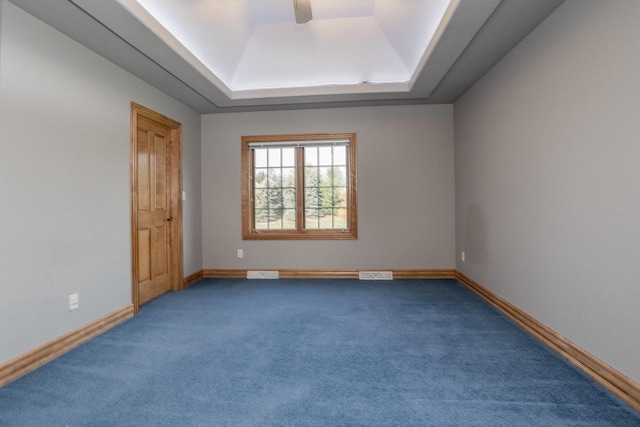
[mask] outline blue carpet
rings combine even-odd
[[[0,426],[345,426],[474,425],[481,426],[640,426],[640,415],[557,356],[454,280],[398,280],[391,282],[363,282],[352,280],[281,280],[277,281],[204,280],[182,292],[168,294],[142,307],[139,315],[16,381],[0,389]]]

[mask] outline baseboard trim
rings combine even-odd
[[[203,270],[200,270],[188,276],[183,279],[183,289],[188,287],[196,283],[202,279],[203,279]]]
[[[514,321],[553,350],[631,406],[636,410],[640,411],[640,385],[634,381],[547,326],[512,304],[462,273],[456,272],[457,280]]]
[[[456,269],[428,269],[426,270],[422,269],[420,270],[393,270],[393,275],[395,279],[455,279],[456,275]]]
[[[247,270],[237,269],[203,269],[203,277],[206,278],[246,278]]]
[[[311,270],[289,269],[281,269],[261,268],[258,270],[278,270],[280,279],[358,279],[358,274],[360,270]],[[405,270],[396,270],[382,269],[386,271],[393,271],[394,278],[401,279],[456,279],[456,269],[437,269]],[[246,278],[247,274],[247,269],[203,269],[203,278]],[[381,269],[372,269],[377,271]]]
[[[43,365],[48,362],[133,316],[134,312],[133,304],[129,304],[121,308],[105,315],[78,328],[56,338],[38,347],[0,365],[0,387]]]

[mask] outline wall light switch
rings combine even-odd
[[[186,191],[182,191],[182,201],[186,201]]]
[[[74,293],[74,294],[69,295],[69,311],[73,310],[79,307],[79,300],[78,293]]]
[[[239,258],[243,258],[243,249],[238,249],[237,252],[237,257]]]
[[[462,262],[464,263],[465,261],[465,252],[463,251],[461,251],[460,256]]]

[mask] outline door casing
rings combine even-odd
[[[168,167],[169,181],[169,211],[173,219],[170,228],[170,248],[169,252],[170,284],[171,290],[177,291],[183,289],[183,254],[182,187],[181,153],[182,143],[182,127],[180,123],[150,109],[136,103],[131,102],[131,155],[130,159],[131,171],[131,244],[132,276],[132,302],[134,306],[134,313],[138,313],[139,309],[138,268],[138,251],[137,232],[138,228],[137,159],[137,136],[138,118],[142,117],[169,129],[169,163]]]

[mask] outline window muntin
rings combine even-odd
[[[242,138],[243,188],[242,196],[243,226],[243,239],[357,239],[356,161],[355,134],[341,134],[247,136]]]

